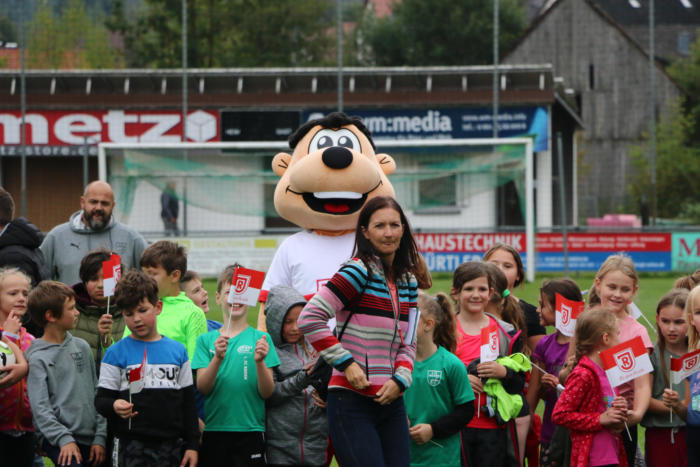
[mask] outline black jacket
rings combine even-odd
[[[39,247],[43,240],[43,235],[37,227],[24,218],[20,217],[10,222],[0,236],[0,267],[5,267],[12,266],[17,267],[32,278],[32,286],[36,285],[39,281],[49,278],[49,272],[44,260],[43,255]]]

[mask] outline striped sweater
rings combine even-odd
[[[304,308],[298,320],[299,327],[313,346],[328,363],[334,367],[328,388],[348,389],[372,397],[390,379],[395,380],[403,391],[410,386],[415,352],[415,342],[409,342],[407,336],[409,312],[417,307],[417,281],[411,274],[395,282],[399,301],[399,317],[395,314],[391,296],[381,263],[378,259],[371,263],[369,272],[362,260],[354,258],[343,265],[330,281],[326,283]],[[353,362],[358,363],[370,381],[370,387],[362,391],[354,390],[342,371]],[[353,312],[342,336],[342,345],[327,326],[328,320],[335,317],[337,321],[337,329],[341,331],[351,312]]]

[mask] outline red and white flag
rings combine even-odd
[[[265,275],[265,273],[260,271],[238,267],[235,270],[228,298],[228,303],[233,304],[244,304],[249,306],[253,306],[257,305]]]
[[[121,274],[121,260],[120,256],[116,254],[112,254],[109,260],[102,262],[103,274],[103,296],[108,297],[113,296],[117,282],[119,281]]]
[[[144,388],[147,369],[147,357],[146,348],[144,345],[144,351],[142,363],[138,367],[128,370],[129,388],[129,394],[135,394],[140,392]]]
[[[499,355],[499,341],[498,328],[497,324],[492,324],[481,329],[481,337],[480,360],[482,363],[496,360]]]
[[[647,350],[641,337],[637,337],[600,352],[600,356],[604,369],[612,387],[616,387],[635,378],[653,371],[653,367]]]
[[[700,370],[700,349],[686,354],[679,358],[670,358],[670,367],[673,383],[677,384],[681,383],[684,379]]]
[[[584,308],[584,301],[578,301],[570,300],[555,292],[555,328],[564,335],[569,337],[574,336],[576,323],[577,318]]]

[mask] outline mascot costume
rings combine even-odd
[[[387,176],[397,168],[393,158],[386,154],[377,154],[370,133],[358,117],[349,117],[343,113],[337,112],[302,125],[288,140],[293,154],[277,153],[272,162],[273,172],[280,177],[274,193],[274,205],[281,217],[305,229],[285,239],[276,252],[264,281],[260,299],[262,303],[258,318],[258,328],[265,329],[264,304],[269,290],[277,284],[294,288],[308,300],[338,271],[342,264],[351,258],[355,240],[355,231],[359,213],[368,200],[376,196],[396,196]],[[422,288],[430,287],[430,277],[423,264],[417,266],[424,274],[416,274]]]

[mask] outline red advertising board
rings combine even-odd
[[[133,143],[142,142],[176,143],[181,141],[182,129],[182,113],[177,110],[116,110],[94,111],[44,110],[26,112],[27,145],[46,145],[55,146],[84,144],[87,137],[89,145],[99,142]],[[202,142],[220,140],[218,112],[195,110],[187,114],[187,141]],[[0,145],[13,145],[20,144],[20,111],[0,112]]]
[[[419,250],[423,252],[485,252],[493,245],[497,243],[503,243],[511,245],[517,250],[521,252],[526,251],[526,237],[524,233],[439,233],[432,234],[422,233],[418,233],[413,235],[417,243]]]
[[[671,250],[671,233],[572,233],[567,235],[567,244],[570,252],[620,252],[643,251],[667,252]],[[486,252],[494,243],[505,243],[511,245],[520,252],[526,252],[526,237],[524,233],[419,233],[415,235],[419,249],[424,252]],[[539,252],[563,252],[563,238],[561,233],[537,233],[536,238],[536,247]]]

